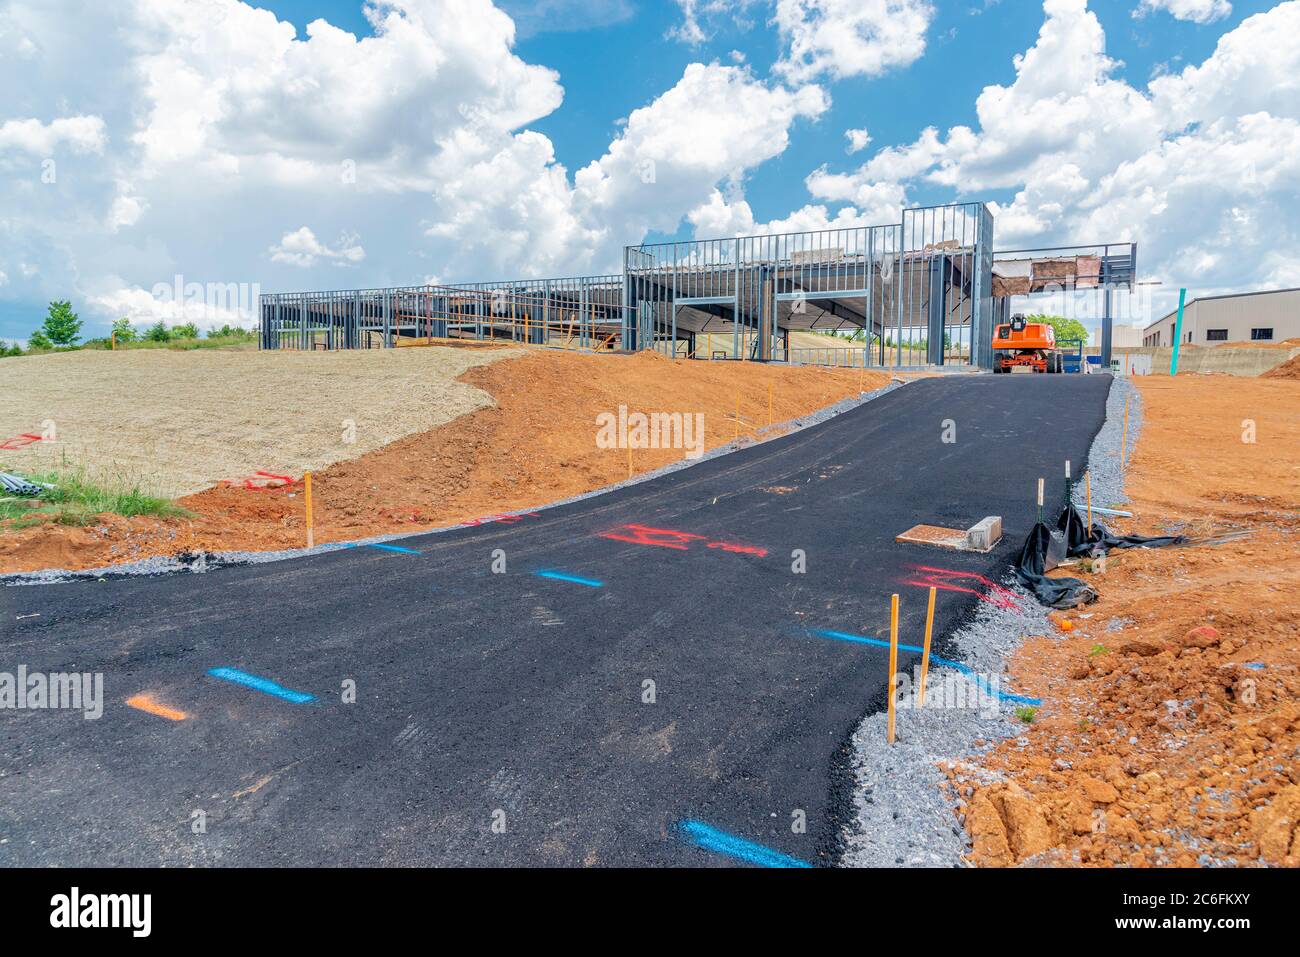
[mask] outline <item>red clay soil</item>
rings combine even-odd
[[[1261,377],[1268,378],[1300,379],[1300,355],[1296,355],[1285,362],[1263,373]]]
[[[1057,616],[1059,632],[1028,640],[1009,663],[1014,683],[1045,702],[1019,739],[1003,741],[973,767],[949,769],[977,864],[1184,866],[1213,863],[1300,866],[1300,497],[1300,384],[1291,381],[1183,375],[1135,379],[1144,399],[1144,428],[1128,470],[1134,520],[1120,524],[1123,531],[1154,531],[1181,526],[1192,536],[1233,529],[1253,529],[1250,538],[1224,545],[1112,553],[1106,573],[1092,576],[1102,599],[1083,609]]]
[[[443,527],[500,513],[534,507],[626,480],[629,467],[627,449],[598,449],[596,415],[627,405],[629,412],[705,413],[705,448],[717,447],[733,440],[737,397],[740,403],[740,435],[752,437],[771,422],[780,423],[889,382],[888,374],[730,362],[673,361],[650,351],[633,356],[600,356],[546,351],[471,369],[460,380],[488,391],[498,404],[322,470],[313,476],[314,531],[317,544],[358,539],[386,533]],[[0,573],[50,568],[83,569],[154,556],[211,551],[283,549],[305,545],[304,500],[301,481],[268,491],[218,486],[179,501],[194,517],[188,520],[106,516],[92,527],[43,526],[0,533]],[[631,457],[633,473],[647,472],[683,458],[681,449],[636,449]]]

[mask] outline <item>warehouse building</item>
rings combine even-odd
[[[1272,344],[1300,336],[1300,287],[1199,298],[1185,304],[1182,327],[1182,343],[1213,346],[1228,343]],[[1149,347],[1167,347],[1173,345],[1178,311],[1174,310],[1145,328],[1142,345]]]

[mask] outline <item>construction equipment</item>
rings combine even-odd
[[[997,325],[994,331],[993,344],[994,353],[993,372],[998,373],[1022,372],[1035,373],[1062,373],[1064,366],[1063,353],[1057,349],[1053,326],[1046,323],[1029,323],[1023,315],[1018,314],[1011,317],[1011,322]]]

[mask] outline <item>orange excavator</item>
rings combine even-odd
[[[1034,373],[1062,373],[1064,368],[1063,354],[1056,348],[1055,334],[1052,326],[1045,323],[1029,323],[1023,315],[1016,314],[1009,323],[998,324],[994,331],[993,344],[994,354],[993,373],[1029,372]]]

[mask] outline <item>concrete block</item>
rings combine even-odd
[[[966,546],[971,549],[979,551],[987,551],[992,549],[1000,540],[1002,536],[1002,521],[1000,516],[990,516],[985,518],[966,531]]]

